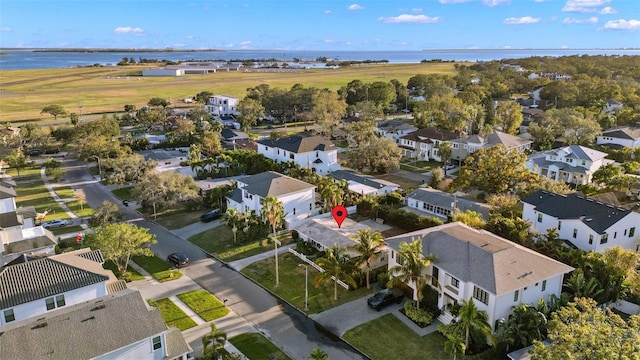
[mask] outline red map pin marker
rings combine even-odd
[[[341,225],[348,214],[347,209],[343,206],[341,205],[337,205],[339,206],[335,206],[332,210],[332,214],[334,219],[337,223],[340,229]]]

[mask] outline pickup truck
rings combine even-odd
[[[367,303],[369,307],[377,311],[379,311],[384,307],[392,303],[392,302],[399,303],[401,302],[404,296],[400,290],[396,289],[385,289],[378,292],[368,299]]]

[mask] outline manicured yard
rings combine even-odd
[[[166,298],[155,301],[149,300],[150,305],[158,308],[165,322],[169,326],[174,326],[182,331],[197,326],[197,324],[182,311],[177,305],[167,298]]]
[[[422,183],[417,181],[409,179],[404,178],[394,174],[390,174],[380,174],[374,175],[375,177],[395,183],[399,185],[403,189],[408,190],[412,190],[418,187]]]
[[[403,323],[394,314],[387,314],[377,319],[361,325],[346,332],[343,337],[347,341],[374,360],[399,359],[414,360],[423,359],[449,359],[453,357],[444,351],[444,346],[445,338],[437,332],[421,337]],[[383,339],[383,341],[376,341],[376,339]],[[457,358],[461,358],[459,354]]]
[[[432,170],[434,168],[442,166],[442,163],[434,161],[424,161],[408,160],[408,159],[401,162],[400,167],[402,169],[414,172],[418,172],[421,173]]]
[[[41,166],[36,166],[32,167],[28,166],[20,169],[20,176],[18,176],[18,171],[14,168],[10,168],[6,169],[6,174],[11,176],[14,181],[21,181],[33,179],[37,179],[41,177],[40,172]]]
[[[255,255],[273,249],[274,245],[261,240],[256,240],[248,243],[240,244],[233,244],[233,234],[230,228],[224,224],[190,237],[188,240],[206,251],[210,253],[216,253],[219,258],[225,261],[233,261]],[[292,241],[290,233],[284,233],[277,238],[284,244],[288,244]]]
[[[157,280],[160,282],[164,282],[177,279],[183,275],[180,271],[175,269],[171,269],[170,265],[161,259],[156,256],[151,257],[141,256],[133,256],[131,260],[148,272]]]
[[[270,341],[260,333],[243,333],[228,340],[232,344],[248,358],[251,360],[290,360],[290,358]]]
[[[275,288],[275,261],[273,257],[252,264],[241,271],[243,273],[258,282],[295,306],[300,309],[304,309],[305,279],[305,268],[297,266],[304,262],[292,254],[287,253],[279,256],[279,266],[280,284],[278,288]],[[373,289],[368,290],[364,287],[349,291],[338,285],[338,302],[333,302],[333,283],[328,283],[321,285],[317,288],[313,285],[315,277],[319,272],[309,265],[309,284],[308,288],[309,294],[309,313],[318,313],[342,304],[373,293]]]
[[[156,222],[166,228],[171,230],[180,228],[194,223],[200,221],[201,215],[205,213],[205,210],[196,211],[192,211],[183,209],[170,209],[162,212],[158,212]],[[151,212],[149,215],[153,216],[152,210]]]
[[[50,210],[43,222],[55,219],[62,219],[69,218],[65,211],[57,203],[46,188],[42,180],[38,178],[35,178],[28,183],[20,184],[15,188],[17,195],[16,202],[17,206],[22,207],[34,206],[37,212],[41,213],[50,208]]]
[[[205,290],[196,290],[191,292],[183,293],[176,296],[205,321],[211,321],[223,317],[229,313],[229,309],[225,306],[223,302]]]
[[[127,269],[123,277],[121,274],[120,274],[115,263],[111,261],[106,261],[103,267],[108,270],[112,270],[116,276],[120,279],[124,280],[128,282],[140,280],[144,280],[144,276],[143,276],[130,266]]]
[[[85,203],[81,205],[76,198],[76,192],[70,187],[55,187],[54,189],[56,193],[65,203],[70,209],[74,213],[79,217],[85,217],[93,215],[93,209]]]
[[[79,225],[71,225],[73,226],[68,226],[60,228],[55,228],[49,229],[54,235],[58,235],[63,234],[75,232],[75,233],[80,232],[85,230]]]
[[[133,187],[123,187],[116,189],[112,190],[112,193],[117,197],[122,200],[132,200],[131,189],[132,191]]]

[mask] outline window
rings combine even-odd
[[[519,295],[519,290],[516,290],[514,293],[513,301],[515,302],[518,301]]]
[[[543,214],[541,213],[539,213],[538,216],[537,220],[540,224],[541,223],[543,218]]]
[[[432,269],[432,285],[437,287],[438,286],[439,270],[440,269],[435,266],[433,266]]]
[[[162,348],[162,341],[161,336],[156,336],[158,337],[154,337],[152,341],[153,343],[153,349],[154,351]]]
[[[558,221],[558,230],[561,230],[561,221]]]
[[[635,233],[635,227],[631,227],[629,230],[629,237],[633,237]]]
[[[614,232],[614,234],[613,238],[615,239],[617,236],[617,232]]]
[[[55,307],[54,298],[49,298],[45,299],[45,301],[47,310],[51,310],[55,309]]]
[[[15,320],[15,317],[13,309],[9,309],[4,311],[4,318],[6,323],[11,322]]]
[[[606,233],[602,235],[600,240],[600,244],[603,244],[608,242],[608,234]]]
[[[593,244],[593,240],[594,236],[591,234],[589,237],[589,243],[590,245]]]
[[[577,229],[574,228],[573,231],[573,238],[576,238],[577,236]]]
[[[541,291],[545,291],[546,289],[547,280],[545,280],[542,282],[542,286]]]
[[[459,280],[455,278],[451,277],[451,285],[456,288],[459,288]]]
[[[289,155],[290,159],[294,159],[295,158],[293,153],[290,153]]]
[[[481,289],[476,286],[474,286],[473,294],[473,298],[477,299],[478,300],[487,305],[488,305],[488,293],[485,291]]]
[[[59,295],[55,297],[56,301],[56,307],[60,307],[65,306],[66,303],[65,302],[64,295]]]
[[[58,307],[62,307],[66,305],[64,295],[57,295],[57,296],[45,299],[45,302],[47,310],[52,310]]]
[[[293,208],[293,215],[296,215],[296,210],[297,209]]]

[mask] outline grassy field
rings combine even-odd
[[[33,180],[27,183],[21,183],[17,185],[15,189],[17,194],[16,202],[17,206],[22,207],[34,206],[37,212],[41,213],[48,209],[50,210],[43,222],[55,219],[65,219],[70,217],[66,213],[58,204],[50,194],[41,179],[37,178],[33,178]]]
[[[305,271],[304,267],[299,267],[303,262],[292,254],[288,253],[279,256],[279,265],[280,285],[276,290],[275,285],[275,259],[271,258],[254,263],[243,269],[243,273],[258,282],[295,306],[300,309],[304,309],[305,277]],[[333,301],[333,283],[323,284],[316,288],[314,285],[314,279],[318,272],[309,265],[309,284],[308,288],[309,294],[308,303],[309,309],[308,313],[318,313],[342,304],[373,293],[373,289],[367,290],[365,287],[350,291],[338,286],[338,301]]]
[[[260,333],[244,333],[229,339],[229,342],[235,346],[240,351],[250,360],[290,360],[290,358]]]
[[[186,330],[193,327],[198,325],[182,311],[177,305],[167,298],[166,298],[155,301],[149,301],[150,305],[157,307],[161,314],[165,322],[169,326],[174,326],[182,331]]]
[[[347,341],[374,360],[399,359],[413,360],[426,359],[451,359],[452,357],[444,351],[444,346],[445,338],[437,332],[421,337],[403,323],[392,314],[387,314],[377,319],[361,325],[346,332],[343,337]],[[384,334],[384,341],[374,341],[380,334]]]
[[[203,319],[208,322],[223,317],[229,313],[229,308],[226,307],[223,302],[205,290],[195,290],[186,293],[178,294],[177,297],[186,304],[186,305]]]
[[[361,66],[337,69],[316,69],[277,73],[257,72],[221,72],[204,75],[189,75],[177,77],[143,77],[139,75],[144,66],[54,69],[17,70],[3,71],[3,75],[0,79],[0,101],[3,105],[3,121],[16,124],[35,121],[45,123],[68,122],[68,118],[55,120],[50,115],[40,114],[42,108],[50,104],[62,105],[69,112],[79,112],[78,103],[82,104],[83,117],[89,119],[101,117],[101,113],[123,112],[124,105],[131,104],[142,108],[152,97],[171,98],[173,106],[180,105],[179,99],[191,97],[202,91],[239,97],[245,97],[246,89],[267,83],[272,88],[290,88],[296,84],[302,84],[306,87],[328,88],[336,90],[353,80],[358,79],[364,82],[382,81],[387,82],[393,79],[406,83],[409,78],[418,74],[455,74],[454,63],[430,63],[426,64],[393,64]]]
[[[175,269],[171,269],[170,265],[156,256],[151,257],[141,256],[134,256],[130,259],[141,267],[154,277],[154,278],[160,282],[164,282],[177,279],[183,275],[180,271]]]

